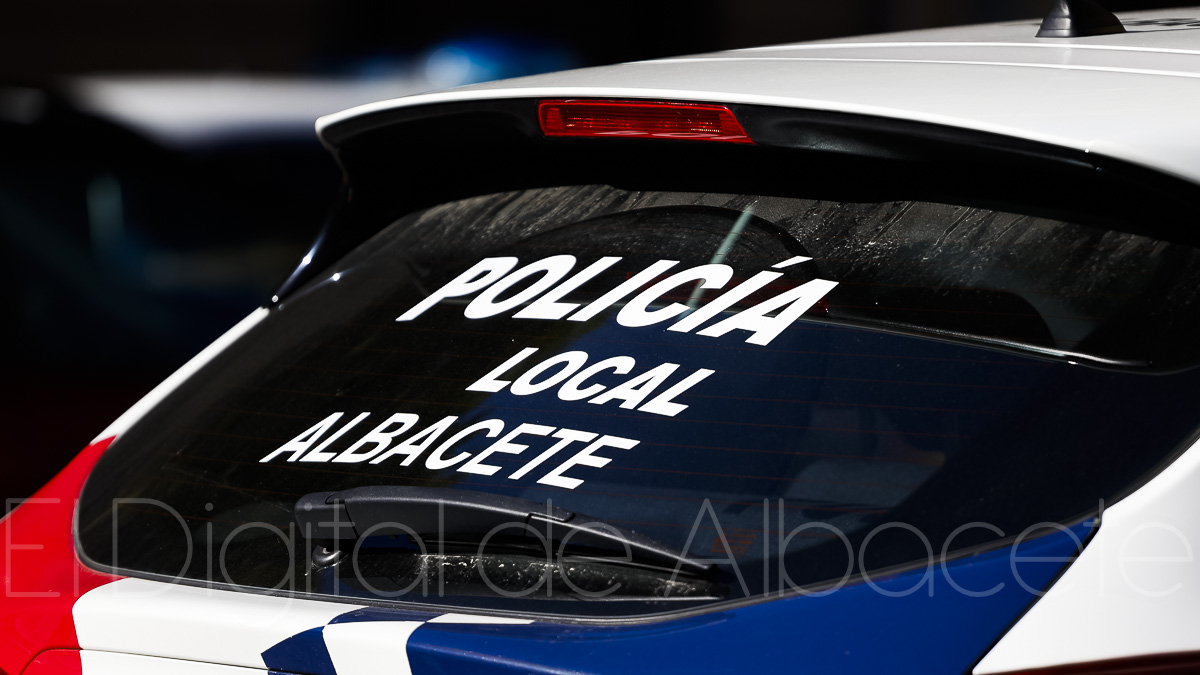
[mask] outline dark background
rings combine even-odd
[[[71,77],[92,74],[222,75],[344,79],[404,72],[441,45],[481,39],[501,42],[510,74],[866,33],[981,22],[1041,18],[1050,0],[839,0],[696,0],[658,3],[608,2],[351,2],[327,0],[210,0],[198,4],[153,0],[68,1],[8,3],[0,27],[0,230],[0,309],[5,316],[0,371],[5,400],[1,422],[8,432],[0,466],[0,497],[27,497],[119,414],[226,328],[263,301],[311,237],[337,192],[339,174],[306,126],[280,134],[263,127],[230,139],[174,147],[79,108],[65,93]],[[1116,11],[1179,6],[1171,2],[1107,2]]]
[[[483,31],[509,31],[564,40],[580,52],[585,64],[600,64],[711,50],[941,25],[1032,17],[1044,11],[1045,0],[963,0],[958,2],[927,0],[842,0],[838,2],[761,0],[689,0],[685,2],[459,2],[437,3],[397,2],[343,2],[332,0],[212,0],[201,3],[167,3],[144,0],[79,1],[63,3],[10,3],[0,41],[0,78],[27,78],[82,71],[228,69],[290,73],[330,67],[371,54],[415,52],[451,35]],[[1163,6],[1152,3],[1123,2],[1121,6]]]

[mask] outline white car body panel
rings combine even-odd
[[[1200,540],[1200,443],[1195,444],[1166,469],[1133,494],[1104,510],[1099,530],[1078,559],[975,668],[974,675],[983,675],[1091,661],[1125,658],[1141,655],[1200,651],[1200,572],[1191,543]]]
[[[210,662],[259,669],[267,668],[260,654],[280,641],[309,629],[322,627],[336,616],[362,607],[348,604],[286,598],[193,587],[129,578],[107,584],[88,592],[75,603],[72,613],[81,649]]]
[[[407,674],[412,672],[405,647],[413,632],[424,623],[417,621],[387,621],[382,622],[337,624],[326,627],[322,632],[325,644],[338,675],[374,675],[380,672],[380,663],[386,663],[390,672]]]
[[[261,675],[263,670],[229,666],[193,661],[160,658],[110,652],[87,650],[80,650],[80,657],[83,675]]]
[[[386,671],[398,675],[409,675],[407,644],[413,632],[426,623],[525,625],[533,622],[526,619],[448,613],[417,621],[384,620],[331,623],[336,617],[365,608],[355,604],[290,598],[195,587],[126,577],[87,592],[73,605],[72,616],[83,659],[83,675],[162,673],[185,675],[213,675],[261,672],[268,668],[262,654],[286,639],[317,628],[338,675],[375,675],[386,662]]]

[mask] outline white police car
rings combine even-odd
[[[1200,358],[1200,17],[1200,10],[1123,16],[1123,27],[1091,5],[1063,2],[1045,24],[1017,23],[762,48],[539,76],[368,105],[322,119],[317,127],[347,174],[346,200],[280,292],[109,428],[47,487],[7,518],[0,669],[9,673],[560,673],[564,672],[1043,673],[1193,672],[1200,667],[1200,579],[1190,543],[1200,536],[1197,390]]]

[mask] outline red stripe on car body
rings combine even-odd
[[[0,562],[0,577],[4,580],[0,593],[0,636],[0,673],[21,674],[45,650],[79,649],[71,610],[75,602],[84,593],[120,578],[85,568],[76,555],[73,527],[75,505],[88,476],[102,454],[114,439],[109,438],[90,445],[48,483],[0,521],[4,539],[4,555]],[[43,669],[70,657],[48,655],[39,672],[60,672]]]

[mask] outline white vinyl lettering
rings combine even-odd
[[[631,449],[640,443],[636,440],[606,435],[587,446],[572,457],[538,480],[537,483],[570,489],[574,489],[584,482],[582,479],[567,477],[562,475],[568,470],[576,466],[604,467],[611,462],[611,458],[597,456],[592,453],[604,447],[614,447],[624,449]]]
[[[499,439],[487,448],[471,458],[468,462],[458,469],[459,472],[490,476],[501,470],[500,466],[486,464],[482,461],[494,453],[520,454],[530,446],[511,442],[518,436],[525,434],[540,436],[545,436],[554,431],[556,427],[527,423],[522,423]]]
[[[561,319],[571,312],[581,306],[577,303],[566,303],[558,302],[562,298],[616,263],[621,260],[621,257],[603,257],[571,277],[561,284],[535,300],[530,305],[513,315],[516,319],[533,319],[556,320]]]
[[[731,267],[721,264],[708,264],[688,269],[670,276],[654,284],[626,304],[617,315],[617,321],[620,325],[628,327],[644,327],[674,318],[688,309],[687,305],[679,303],[672,303],[651,312],[648,307],[672,289],[690,282],[701,282],[700,287],[706,289],[721,288],[732,278],[733,272]]]
[[[570,321],[586,321],[598,315],[622,299],[636,291],[678,263],[678,261],[664,260],[658,261],[578,311],[566,318]]]
[[[716,372],[708,369],[699,369],[644,405],[638,408],[639,411],[668,416],[674,416],[686,409],[687,405],[674,403],[673,399]]]
[[[575,490],[585,479],[564,475],[576,466],[600,468],[610,464],[611,458],[594,454],[604,447],[631,449],[640,443],[636,440],[591,432],[531,423],[519,423],[505,434],[506,423],[498,419],[490,419],[467,426],[437,444],[457,420],[456,416],[446,416],[393,447],[388,446],[397,437],[413,428],[419,420],[419,415],[411,413],[396,413],[367,433],[340,454],[322,452],[316,461],[357,463],[370,460],[370,465],[378,464],[398,454],[405,457],[399,466],[410,466],[426,451],[438,444],[425,458],[423,468],[436,471],[451,469],[473,475],[494,476],[505,468],[496,464],[489,464],[484,461],[498,454],[519,455],[528,451],[530,446],[517,440],[523,437],[550,437],[557,441],[506,477],[510,480],[518,480],[528,475],[574,444],[584,443],[585,447],[546,473],[538,483]],[[315,452],[312,445],[345,414],[340,412],[333,414],[293,439],[294,446],[275,451],[262,461],[269,461],[281,455]],[[699,372],[651,402],[669,412],[675,405],[668,398],[703,378],[704,370]],[[487,438],[499,438],[473,456],[471,452],[461,450],[449,457],[471,437],[480,434]],[[333,434],[328,442],[344,434],[355,424],[371,414],[365,411]],[[370,450],[360,450],[373,444]]]
[[[615,356],[598,362],[582,370],[565,382],[558,392],[558,396],[561,400],[570,401],[582,400],[603,392],[607,387],[601,384],[594,384],[585,388],[580,388],[587,380],[606,370],[611,370],[618,375],[628,374],[636,364],[635,360],[628,356]]]
[[[509,274],[480,293],[464,310],[464,316],[470,319],[487,318],[510,310],[527,302],[540,295],[563,279],[573,267],[576,261],[573,255],[559,255],[549,257],[532,263]],[[542,275],[538,280],[504,300],[498,300],[499,296],[526,279],[538,275]]]
[[[702,299],[701,289],[722,289],[733,278],[733,268],[718,262],[697,266],[655,281],[679,261],[658,260],[585,306],[560,300],[622,259],[615,256],[604,257],[568,278],[577,258],[571,255],[553,255],[512,271],[519,261],[512,257],[485,258],[396,319],[409,321],[444,299],[479,293],[463,310],[467,319],[488,318],[527,304],[513,318],[587,322],[637,292],[615,315],[617,324],[632,328],[646,327],[681,317],[667,329],[679,333],[690,333],[783,276],[781,272],[763,271],[690,312],[689,307]],[[816,278],[752,306],[695,333],[707,337],[720,337],[735,329],[749,331],[748,344],[767,345],[835,287],[837,282]],[[650,308],[672,290],[689,283],[697,283],[688,305],[674,301],[656,309]],[[500,391],[506,384],[494,371],[468,389],[475,391]],[[780,270],[812,259],[802,255],[772,265]],[[501,296],[535,276],[536,280],[501,300]]]
[[[563,353],[542,362],[530,369],[514,381],[510,387],[510,393],[521,396],[534,394],[551,388],[561,383],[582,367],[589,358],[587,352],[577,351]],[[547,371],[559,367],[558,371],[538,382],[534,380]]]
[[[674,403],[674,399],[716,372],[708,369],[699,369],[664,391],[651,398],[679,368],[679,364],[668,363],[660,365],[614,386],[599,382],[589,382],[605,371],[610,371],[616,375],[626,375],[634,369],[636,361],[630,356],[614,356],[585,367],[590,356],[584,351],[564,352],[537,363],[511,381],[498,379],[534,352],[537,348],[525,348],[467,388],[468,390],[498,392],[508,388],[514,395],[523,396],[532,395],[558,387],[557,396],[562,401],[576,401],[590,399],[589,403],[600,405],[621,400],[620,407],[665,416],[675,416],[689,406]]]
[[[670,331],[687,333],[702,325],[742,300],[756,292],[784,274],[776,272],[760,272],[754,276],[697,309],[666,329]]]
[[[511,312],[514,319],[588,322],[613,309],[612,323],[630,329],[664,324],[669,332],[716,338],[746,330],[745,343],[765,347],[832,291],[838,282],[816,278],[766,298],[768,288],[786,276],[784,270],[812,259],[795,255],[727,289],[735,270],[722,262],[732,239],[728,238],[712,261],[667,275],[679,262],[662,259],[627,277],[589,303],[568,301],[570,296],[612,269],[623,258],[608,255],[577,271],[574,255],[552,255],[522,266],[516,257],[484,258],[400,315],[395,321],[411,321],[445,300],[475,296],[459,302],[466,319],[483,319]],[[511,428],[501,419],[487,419],[453,432],[458,416],[448,415],[420,429],[420,415],[396,412],[339,452],[327,450],[372,413],[364,412],[338,427],[346,413],[336,411],[259,460],[380,464],[400,455],[399,467],[410,467],[423,458],[422,468],[518,480],[539,471],[539,484],[575,490],[585,479],[566,474],[584,467],[603,468],[613,460],[598,453],[604,448],[633,449],[640,440],[526,422]],[[559,401],[604,405],[614,403],[622,409],[675,418],[690,407],[678,401],[717,371],[700,367],[688,374],[677,362],[639,367],[634,357],[623,355],[593,358],[586,350],[565,351],[527,363],[540,347],[524,347],[469,385],[465,391],[530,396],[554,391]],[[552,331],[545,338],[562,343],[579,337]],[[614,340],[604,332],[585,344],[608,344]],[[704,290],[725,289],[709,301],[704,297]],[[523,464],[513,471],[517,455]],[[595,297],[600,288],[586,294]]]
[[[811,257],[803,256],[796,256],[772,265],[772,268],[776,269],[780,269],[811,260],[813,259]]]
[[[345,450],[331,460],[335,463],[357,463],[369,460],[381,452],[398,436],[406,432],[414,426],[419,419],[419,415],[408,413],[397,413],[392,415],[386,420]],[[365,452],[356,452],[359,448],[374,443],[374,448]],[[400,425],[397,429],[384,431],[393,425]]]
[[[603,404],[613,400],[620,400],[624,401],[618,406],[624,409],[633,409],[642,403],[654,390],[660,386],[679,368],[679,364],[664,363],[609,390],[587,401],[592,404]]]
[[[448,468],[465,460],[470,457],[470,453],[462,452],[448,459],[443,456],[448,450],[468,437],[481,431],[486,431],[485,436],[491,438],[503,431],[505,424],[499,419],[490,419],[469,426],[451,437],[430,454],[426,460],[425,467],[431,470],[439,470]]]
[[[746,339],[747,343],[764,346],[768,344],[815,304],[837,286],[836,282],[820,279],[815,279],[767,300],[700,331],[698,335],[713,337],[720,337],[734,329],[750,331],[752,335]],[[783,309],[773,318],[767,314]]]
[[[292,453],[286,461],[293,462],[310,449],[317,440],[325,433],[343,416],[345,412],[334,412],[258,461],[262,463],[268,462],[281,454]]]
[[[516,266],[518,259],[514,257],[497,257],[484,259],[448,283],[397,318],[396,321],[411,321],[444,299],[469,295],[483,289],[501,278]]]
[[[405,459],[401,462],[401,466],[410,466],[420,454],[430,447],[442,433],[444,433],[457,418],[457,416],[447,416],[417,433],[370,461],[372,465],[378,464],[395,455],[404,455]]]
[[[535,468],[551,458],[560,451],[570,445],[577,442],[590,442],[599,435],[595,433],[564,428],[551,435],[562,440],[553,445],[508,477],[512,480],[520,479]]]
[[[499,392],[509,385],[511,381],[496,379],[529,356],[538,351],[537,348],[526,347],[519,352],[466,388],[467,391]]]
[[[371,414],[368,412],[363,412],[339,429],[313,449],[299,459],[303,462],[326,462],[335,457],[336,453],[322,451],[329,446],[361,421]]]

